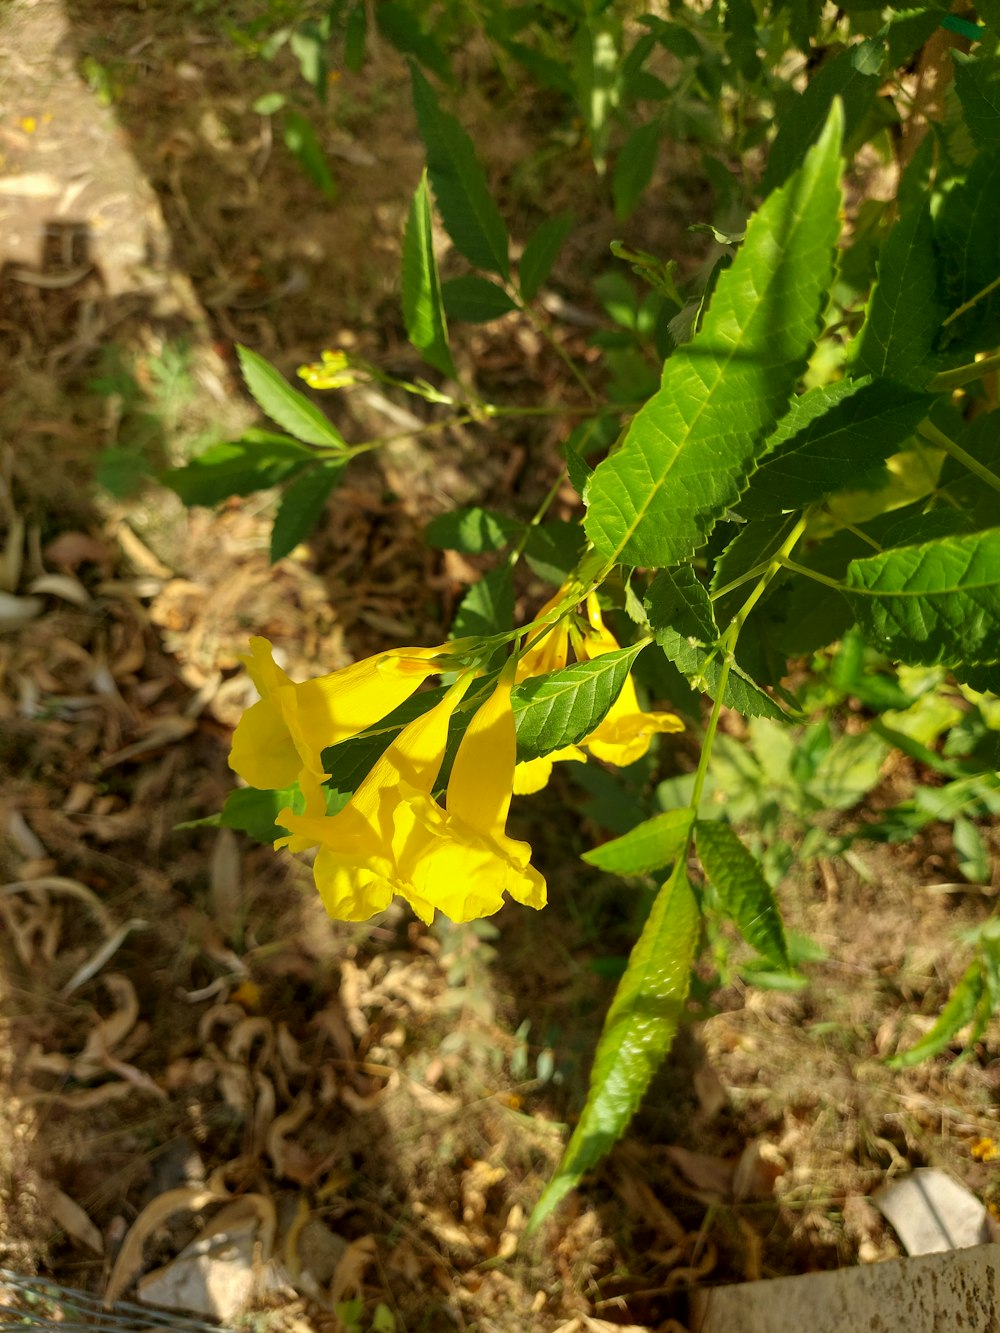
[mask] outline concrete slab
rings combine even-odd
[[[1000,1333],[1000,1245],[993,1244],[870,1265],[866,1267],[723,1287],[694,1293],[691,1328],[696,1333],[879,1333]]]

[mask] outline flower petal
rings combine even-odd
[[[448,813],[472,830],[487,837],[503,836],[511,800],[516,760],[516,732],[511,697],[513,671],[505,670],[493,692],[475,714],[460,743],[449,780],[447,801]]]
[[[566,761],[586,762],[586,754],[575,745],[569,745],[544,756],[518,762],[515,769],[513,791],[514,795],[524,795],[536,793],[544,788],[550,779],[554,763]]]

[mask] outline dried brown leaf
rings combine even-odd
[[[363,1276],[365,1271],[375,1260],[377,1252],[375,1238],[371,1235],[366,1235],[350,1243],[337,1265],[330,1286],[330,1304],[334,1307],[351,1295],[363,1295]]]
[[[40,1205],[47,1211],[58,1226],[72,1238],[99,1255],[104,1254],[104,1243],[100,1232],[84,1210],[78,1203],[56,1186],[48,1182],[40,1182],[38,1192]]]
[[[183,1187],[167,1191],[150,1202],[139,1214],[126,1236],[111,1272],[104,1295],[104,1308],[110,1308],[122,1295],[142,1266],[144,1243],[165,1220],[178,1210],[199,1211],[210,1204],[224,1201],[228,1198],[227,1194],[202,1187]]]

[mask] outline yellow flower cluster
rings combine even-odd
[[[566,663],[571,635],[578,660],[590,660],[619,647],[602,620],[595,596],[588,598],[588,627],[580,633],[559,610],[563,592],[540,612],[542,635],[519,656],[512,657],[465,730],[451,769],[444,807],[434,798],[452,717],[478,672],[465,668],[437,704],[400,730],[342,810],[330,816],[325,809],[323,750],[368,730],[406,700],[431,676],[459,668],[460,645],[389,650],[318,679],[295,684],[276,663],[268,640],[254,637],[245,663],[261,698],[242,717],[233,738],[230,765],[250,786],[274,790],[298,784],[306,801],[303,813],[283,808],[275,821],[289,832],[274,844],[297,852],[315,849],[314,878],[326,910],[333,918],[360,922],[385,909],[396,893],[428,924],[437,909],[458,923],[493,914],[502,906],[505,894],[526,905],[541,909],[547,900],[544,877],[530,864],[531,846],[506,836],[506,823],[513,792],[536,791],[545,784],[555,759],[586,759],[576,746],[516,766],[516,734],[511,695],[514,682],[557,669]],[[673,714],[642,713],[630,678],[605,720],[582,743],[593,756],[622,765],[644,755],[654,733],[682,729]]]

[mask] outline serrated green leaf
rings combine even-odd
[[[748,943],[770,962],[788,971],[790,965],[782,918],[773,891],[757,861],[729,825],[718,821],[699,820],[695,825],[695,846],[707,878],[717,892],[722,910],[733,920]]]
[[[887,1067],[898,1070],[911,1067],[938,1054],[948,1046],[960,1030],[973,1020],[985,989],[985,981],[980,963],[976,960],[970,964],[952,992],[933,1027],[913,1046],[886,1061]]]
[[[360,735],[323,750],[322,761],[325,771],[330,773],[333,787],[341,792],[353,792],[375,764],[389,744],[397,737],[404,726],[421,716],[442,699],[446,692],[446,687],[441,686],[415,694],[381,720],[379,724]]]
[[[287,555],[311,532],[324,511],[328,498],[340,480],[345,464],[331,460],[323,460],[298,475],[285,490],[273,525],[270,542],[270,559],[273,563]]]
[[[464,275],[442,283],[442,296],[448,315],[457,320],[474,323],[485,323],[501,317],[517,309],[517,305],[499,285],[476,275]]]
[[[336,187],[325,155],[310,120],[296,110],[286,110],[282,120],[283,138],[286,146],[296,159],[307,178],[330,200],[336,196]]]
[[[809,391],[795,399],[768,438],[766,449],[746,492],[739,499],[738,510],[744,517],[759,517],[791,509],[799,509],[856,483],[859,475],[889,458],[914,431],[935,401],[934,397],[884,379],[866,380],[845,380]]]
[[[620,221],[626,220],[634,210],[642,194],[651,180],[655,166],[662,132],[659,122],[652,121],[633,130],[620,151],[616,162],[612,182],[612,190],[616,218]]]
[[[713,594],[750,574],[774,556],[797,522],[797,514],[773,516],[744,523],[716,560],[709,586]],[[715,622],[727,623],[727,617],[737,610],[751,591],[750,580],[722,596],[711,598]]]
[[[589,864],[607,872],[624,876],[643,875],[670,866],[682,852],[687,843],[695,813],[689,808],[679,808],[660,813],[644,821],[626,833],[583,854],[582,859]]]
[[[510,565],[504,564],[486,575],[467,592],[455,616],[452,628],[452,636],[456,638],[471,636],[487,636],[512,630],[514,621],[514,591]]]
[[[957,182],[944,196],[934,221],[934,235],[940,266],[942,303],[951,318],[966,303],[976,301],[964,314],[950,321],[942,332],[945,345],[951,347],[957,344],[973,351],[993,345],[1000,339],[1000,294],[995,290],[979,297],[1000,276],[1000,150],[978,152],[964,182]]]
[[[409,340],[432,366],[443,374],[454,377],[456,373],[450,350],[447,325],[438,268],[433,246],[432,222],[426,169],[412,199],[404,235],[402,259],[402,301],[404,320]]]
[[[427,166],[437,203],[444,225],[456,248],[475,266],[509,279],[508,240],[505,226],[488,188],[486,178],[471,141],[454,117],[441,109],[430,85],[416,66],[411,66],[413,94],[419,129],[427,151]]]
[[[513,693],[519,760],[540,757],[565,746],[579,743],[601,723],[618,696],[635,659],[646,643],[642,641],[589,661],[578,662],[546,675],[528,679],[515,686]]]
[[[523,532],[524,524],[498,511],[474,507],[460,509],[441,515],[429,523],[424,530],[425,542],[434,548],[455,550],[465,554],[484,554],[502,549]]]
[[[661,888],[611,1004],[595,1056],[587,1100],[564,1156],[528,1220],[527,1235],[534,1231],[590,1168],[600,1161],[626,1129],[652,1077],[669,1050],[684,1011],[699,934],[699,911],[683,862],[678,862],[669,880]]]
[[[525,247],[519,264],[520,294],[525,302],[531,301],[548,278],[575,220],[573,214],[560,214],[544,220]]]
[[[708,594],[691,567],[685,566],[673,571],[662,571],[651,583],[646,595],[645,605],[656,640],[666,655],[690,681],[693,687],[715,698],[719,687],[725,656]],[[723,703],[748,716],[764,716],[787,721],[787,716],[778,704],[733,663],[725,687]]]
[[[210,506],[236,495],[247,495],[278,484],[315,459],[313,451],[295,440],[251,429],[239,440],[214,445],[184,467],[168,470],[160,475],[160,480],[177,494],[185,504]]]
[[[848,141],[867,115],[880,86],[884,44],[878,39],[872,37],[826,61],[804,91],[782,116],[778,132],[769,150],[762,186],[766,193],[781,185],[802,160],[809,146],[816,138],[827,119],[834,100],[839,99],[844,107],[844,138]]]
[[[562,521],[553,520],[533,526],[530,530],[524,548],[525,559],[534,574],[540,578],[557,586],[561,585],[567,576],[576,566],[582,554],[585,541],[583,532],[578,522],[567,520]]]
[[[992,148],[1000,144],[1000,56],[967,55],[958,50],[951,50],[954,66],[955,88],[965,114],[965,120],[974,142],[986,148]]]
[[[347,449],[346,443],[339,432],[313,403],[290,385],[280,373],[265,359],[245,346],[237,344],[237,352],[243,377],[252,396],[263,412],[296,439],[312,445]]]
[[[988,664],[1000,661],[1000,528],[983,532],[946,538],[917,546],[897,548],[868,558],[854,560],[848,567],[844,592],[868,641],[892,658],[912,664]]]
[[[865,321],[858,336],[853,368],[857,376],[870,374],[924,386],[933,370],[930,356],[944,317],[938,294],[938,281],[929,204],[925,198],[901,217],[881,246],[878,263],[878,277],[867,306]]]
[[[818,144],[810,151],[803,166],[782,190],[773,193],[749,223],[746,239],[730,268],[721,276],[700,332],[665,362],[661,389],[634,418],[621,447],[598,467],[588,485],[586,531],[594,545],[610,559],[657,568],[686,560],[705,540],[719,518],[736,503],[754,463],[762,435],[782,412],[814,342],[833,269],[833,249],[838,233],[841,113],[836,103]]]

